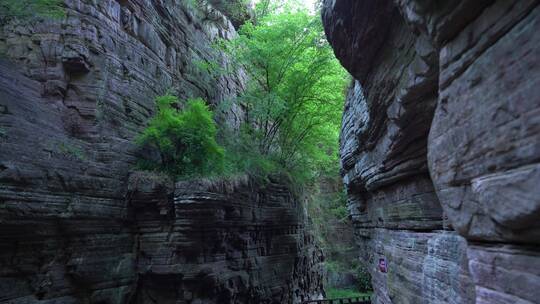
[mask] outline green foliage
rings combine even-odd
[[[367,270],[364,265],[356,261],[344,260],[329,260],[333,257],[328,257],[324,264],[324,268],[330,273],[353,273],[357,282],[356,288],[356,292],[360,292],[369,293],[373,291],[370,273]],[[330,289],[336,288],[333,286],[329,286]]]
[[[223,67],[219,65],[217,61],[213,60],[194,60],[192,62],[195,68],[200,72],[212,77],[217,77],[225,73],[225,71]]]
[[[336,229],[339,225],[350,225],[347,207],[346,206],[346,195],[341,188],[340,176],[336,175],[331,178],[327,178],[320,183],[325,185],[323,189],[320,184],[311,186],[309,190],[309,204],[307,207],[309,216],[313,223],[313,232],[318,237],[319,243],[322,247],[327,257],[327,261],[332,262],[334,258],[339,256],[344,252],[352,249],[349,244],[344,247],[344,239],[338,235],[342,232]],[[351,267],[344,267],[349,269]]]
[[[258,24],[264,18],[271,14],[275,14],[281,9],[285,6],[286,2],[285,0],[259,0],[255,5],[252,20],[253,24]]]
[[[240,105],[245,109],[246,121],[239,131],[220,129],[220,144],[226,148],[217,152],[224,157],[215,157],[212,152],[196,154],[209,160],[218,159],[219,165],[202,165],[208,169],[198,170],[189,166],[195,156],[186,156],[187,150],[178,150],[174,145],[183,138],[178,127],[169,127],[170,131],[158,135],[156,129],[161,124],[168,124],[174,115],[181,115],[168,105],[161,106],[157,117],[153,120],[139,143],[151,144],[161,151],[161,164],[143,162],[143,167],[165,170],[176,176],[190,177],[216,173],[213,168],[220,168],[216,174],[234,174],[242,171],[261,177],[276,173],[289,176],[299,186],[310,184],[321,176],[338,174],[338,139],[347,75],[336,59],[324,36],[320,18],[302,7],[299,1],[263,1],[256,3],[254,22],[249,22],[242,26],[236,39],[219,41],[218,46],[227,53],[231,63],[224,66],[210,60],[194,60],[194,67],[202,74],[215,78],[221,74],[237,73],[240,68],[249,74],[247,89],[232,104]],[[189,0],[185,5],[201,10],[208,2],[204,0]],[[199,159],[196,168],[201,166],[203,159]],[[180,143],[179,147],[185,147],[186,143]],[[343,209],[335,210],[342,215]],[[243,5],[243,0],[234,3]]]
[[[356,270],[356,277],[358,281],[358,288],[360,291],[367,292],[373,291],[371,280],[371,275],[363,265],[359,265]]]
[[[371,283],[371,278],[364,265],[356,258],[357,250],[354,246],[353,241],[353,231],[345,229],[343,227],[351,227],[346,206],[346,194],[341,187],[341,179],[336,175],[331,178],[326,178],[320,181],[319,186],[310,186],[307,209],[312,223],[311,231],[316,237],[318,243],[324,252],[325,256],[324,269],[330,274],[343,274],[348,273],[354,275],[358,283],[356,287],[362,292],[368,292],[372,290]],[[336,286],[328,286],[331,288]]]
[[[225,148],[225,175],[234,175],[238,173],[247,173],[260,180],[266,179],[269,175],[277,173],[279,171],[279,167],[275,160],[269,157],[264,156],[258,153],[257,149],[252,149],[256,144],[250,134],[250,130],[245,125],[239,130],[234,131],[227,129],[222,129],[220,133],[220,138]]]
[[[327,297],[325,298],[332,299],[347,298],[356,297],[369,296],[372,294],[370,293],[365,293],[359,292],[355,290],[349,289],[343,289],[329,288],[325,291],[327,291]]]
[[[304,183],[322,174],[329,173],[338,173],[337,146],[347,75],[336,59],[324,36],[320,18],[311,14],[297,5],[284,5],[276,12],[265,15],[259,19],[257,24],[248,23],[241,27],[238,38],[232,41],[222,41],[222,48],[235,59],[237,68],[242,68],[247,72],[251,81],[246,91],[239,97],[239,102],[245,105],[247,114],[246,132],[251,139],[258,153],[275,161],[296,180]]]
[[[207,0],[185,0],[184,3],[187,8],[193,10],[197,10],[201,9],[208,4]]]
[[[349,215],[346,204],[347,204],[347,196],[345,190],[341,189],[343,190],[333,193],[331,198],[327,201],[328,203],[326,207],[329,213],[334,216],[337,220],[342,221],[346,219]]]
[[[179,106],[177,96],[166,95],[156,98],[158,111],[142,134],[137,139],[138,145],[151,147],[159,151],[159,161],[144,159],[139,164],[142,169],[163,171],[176,178],[189,178],[221,174],[224,169],[224,150],[216,141],[217,129],[210,110],[202,99],[189,99],[182,111],[174,107]]]
[[[23,19],[30,19],[38,17],[60,18],[65,16],[65,13],[62,0],[0,0],[0,20],[7,20],[12,18]]]

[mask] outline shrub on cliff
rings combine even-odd
[[[358,288],[360,291],[365,292],[369,292],[373,291],[372,283],[371,279],[371,275],[364,265],[359,265],[356,272],[357,272]]]
[[[224,150],[216,141],[217,129],[210,110],[202,99],[189,99],[182,109],[177,109],[180,105],[177,97],[170,95],[156,97],[157,113],[151,120],[148,126],[136,140],[139,145],[153,148],[159,152],[159,160],[142,159],[139,164],[142,169],[163,171],[176,178],[188,178],[221,174],[224,167]]]
[[[24,19],[29,19],[37,17],[45,17],[58,18],[63,17],[65,13],[62,0],[0,0],[0,20],[4,21],[11,18]]]

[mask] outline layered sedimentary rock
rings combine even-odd
[[[348,192],[350,209],[363,258],[372,274],[376,303],[535,303],[539,298],[540,282],[539,213],[540,195],[536,186],[540,182],[537,171],[540,158],[539,99],[537,92],[540,76],[538,51],[540,40],[537,32],[540,15],[539,1],[423,1],[419,0],[379,1],[329,0],[324,3],[323,19],[327,36],[338,58],[355,79],[347,98],[342,128],[341,153],[344,181]],[[388,265],[386,273],[379,263]]]
[[[242,303],[295,303],[318,296],[323,292],[321,269],[323,260],[322,253],[314,244],[314,239],[305,226],[303,207],[285,186],[273,182],[262,184],[245,177],[221,181],[202,181],[177,183],[170,195],[164,195],[174,188],[159,181],[147,182],[135,180],[138,185],[133,186],[130,195],[137,220],[137,244],[139,255],[137,270],[139,277],[135,303]],[[147,197],[154,197],[156,192],[163,193],[162,199],[151,201]]]
[[[227,17],[211,6],[192,7],[194,1],[111,1],[77,1],[65,1],[66,16],[57,20],[0,21],[0,248],[0,303],[155,303],[143,290],[152,290],[148,283],[158,287],[175,286],[182,276],[171,261],[170,275],[165,274],[166,262],[159,271],[146,267],[147,252],[158,260],[160,250],[186,250],[172,247],[168,238],[152,240],[153,229],[177,226],[157,221],[153,214],[141,211],[140,203],[156,204],[160,218],[176,221],[173,204],[167,197],[175,188],[160,188],[137,204],[130,195],[129,172],[133,169],[137,152],[133,138],[142,130],[155,109],[154,98],[171,90],[181,98],[203,97],[213,106],[236,94],[243,88],[245,80],[241,74],[229,76],[215,75],[199,67],[207,60],[226,65],[228,60],[210,47],[214,39],[234,37],[236,31]],[[316,258],[295,262],[310,248],[300,234],[285,235],[288,242],[277,250],[290,246],[290,252],[270,255],[276,261],[296,265],[298,272]],[[311,283],[297,283],[307,280],[303,273],[281,273],[277,276],[248,286],[272,289],[279,285],[288,290],[300,290],[296,297],[305,296]],[[234,108],[219,116],[219,122],[234,127],[242,120],[242,109]],[[196,297],[169,296],[168,300],[178,303],[198,303]],[[303,226],[301,216],[279,222],[288,226]],[[247,195],[234,198],[239,209],[250,205]],[[193,243],[198,243],[199,226],[193,225]],[[226,224],[215,227],[215,234],[226,234]],[[204,258],[203,252],[192,252],[192,259]],[[191,264],[191,274],[196,274],[200,264]],[[161,183],[149,180],[147,190]],[[188,211],[177,211],[176,216],[189,215]],[[251,261],[267,265],[262,257]],[[292,204],[287,212],[294,213],[298,210]],[[259,295],[275,298],[266,290]],[[233,286],[243,283],[235,276]],[[141,218],[140,212],[150,215],[148,219]],[[262,222],[259,229],[271,229]],[[140,250],[145,244],[154,248]],[[250,276],[249,268],[241,268]],[[209,210],[217,206],[209,203]],[[230,258],[224,253],[219,258]]]

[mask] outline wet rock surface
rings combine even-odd
[[[540,195],[535,185],[540,181],[537,175],[540,137],[537,87],[540,80],[538,48],[540,41],[536,31],[540,14],[538,1],[393,1],[328,0],[324,2],[323,19],[327,36],[338,58],[355,79],[347,97],[341,135],[341,157],[344,180],[361,255],[371,272],[375,291],[374,303],[536,303],[540,284],[538,255]],[[387,273],[378,266],[381,260],[387,265]]]
[[[188,7],[189,1],[78,1],[66,1],[66,17],[59,20],[35,20],[30,23],[5,22],[0,29],[0,198],[0,303],[220,303],[221,295],[230,301],[291,303],[318,291],[320,287],[316,264],[321,257],[305,231],[303,213],[297,202],[282,186],[276,185],[279,195],[255,199],[261,189],[238,187],[239,193],[229,197],[217,190],[208,190],[210,198],[194,196],[191,203],[179,204],[181,187],[164,178],[132,174],[138,150],[133,139],[143,128],[155,109],[154,98],[172,89],[182,99],[201,96],[213,107],[242,90],[245,80],[244,75],[218,76],[199,69],[198,61],[215,61],[225,66],[228,60],[210,47],[214,39],[234,37],[235,30],[228,18],[211,6],[205,6],[202,11]],[[236,127],[242,119],[242,108],[234,108],[220,116],[220,123]],[[242,235],[230,222],[232,218],[251,230]],[[253,205],[275,204],[252,216]],[[196,282],[208,288],[201,291],[194,287]],[[225,206],[218,206],[217,196]],[[207,215],[208,222],[199,221]],[[204,268],[205,260],[212,266]]]

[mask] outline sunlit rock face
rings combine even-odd
[[[110,0],[90,1],[66,1],[66,17],[60,20],[36,21],[29,23],[2,22],[0,30],[0,197],[0,303],[236,303],[234,299],[262,299],[260,303],[289,303],[320,292],[318,272],[308,274],[307,269],[317,264],[320,256],[303,229],[305,223],[295,199],[290,198],[291,205],[277,208],[290,216],[273,223],[273,208],[254,213],[261,218],[251,218],[253,206],[272,199],[251,200],[257,193],[244,188],[225,203],[239,213],[240,224],[269,236],[258,238],[233,232],[238,228],[220,222],[236,218],[234,214],[215,219],[224,209],[201,198],[198,204],[176,204],[174,193],[183,189],[165,180],[144,177],[138,185],[130,175],[134,167],[137,153],[134,138],[144,127],[155,110],[154,98],[171,90],[182,99],[202,96],[213,106],[237,94],[245,85],[244,75],[217,76],[198,68],[200,61],[211,60],[226,66],[227,58],[210,49],[214,39],[236,36],[234,26],[219,10],[206,6],[196,10],[188,5],[193,1],[114,1]],[[233,108],[219,117],[219,123],[237,127],[243,116],[241,108]],[[206,282],[215,279],[215,286],[199,292],[193,287]],[[203,218],[208,215],[207,222],[181,217],[193,215]],[[220,302],[220,294],[226,294],[230,302]],[[218,272],[207,271],[205,263]],[[257,246],[266,250],[256,255]],[[207,230],[212,238],[203,238]]]
[[[338,58],[355,79],[349,91],[342,124],[341,149],[342,172],[349,197],[349,206],[363,259],[372,273],[376,303],[535,303],[540,296],[540,252],[537,247],[540,239],[540,202],[538,164],[540,157],[540,103],[537,89],[540,84],[539,27],[540,9],[537,1],[376,1],[326,0],[322,15],[327,36]],[[387,272],[381,271],[379,260],[387,263]]]

